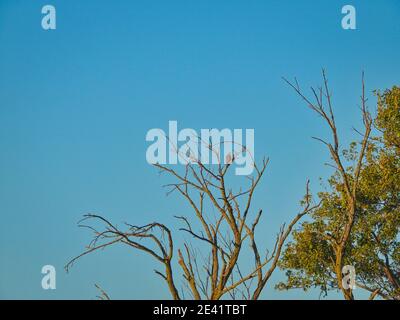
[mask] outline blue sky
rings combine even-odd
[[[89,242],[89,234],[75,226],[84,212],[101,213],[116,222],[126,221],[138,224],[159,220],[175,228],[178,224],[170,217],[188,213],[182,200],[175,196],[166,197],[162,185],[166,182],[145,160],[147,130],[154,128],[167,129],[169,120],[177,120],[180,128],[255,128],[256,157],[269,156],[271,160],[268,172],[255,197],[254,207],[265,210],[260,241],[269,244],[281,224],[297,212],[307,177],[315,193],[320,187],[318,177],[327,177],[331,170],[322,164],[329,158],[326,149],[309,137],[327,135],[322,121],[309,111],[280,78],[297,76],[305,88],[320,83],[320,68],[326,68],[333,91],[335,111],[344,143],[355,137],[351,127],[360,125],[358,105],[361,71],[365,71],[371,106],[375,104],[371,91],[399,84],[400,4],[397,0],[348,1],[174,1],[100,1],[54,0],[42,1],[0,0],[0,215],[0,298],[93,299],[97,293],[93,283],[98,283],[114,298],[169,298],[167,289],[151,271],[157,266],[152,259],[122,247],[117,247],[84,258],[66,275],[63,265]],[[267,299],[319,298],[316,291],[305,294],[301,291],[277,292],[272,286],[283,277],[278,271],[262,295]],[[41,28],[41,7],[47,4],[55,5],[57,12],[57,30],[45,31]],[[357,10],[357,31],[341,29],[341,6],[351,3]],[[57,290],[41,289],[41,267],[50,263],[57,268]],[[178,234],[175,239],[179,244],[184,235]]]

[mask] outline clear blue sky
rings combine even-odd
[[[92,212],[103,214],[116,222],[146,223],[157,219],[173,227],[178,226],[171,216],[189,214],[177,196],[166,197],[162,185],[166,182],[145,160],[145,133],[152,128],[167,128],[168,120],[177,120],[180,128],[254,128],[257,159],[265,155],[271,158],[269,170],[256,196],[254,206],[265,210],[260,242],[270,243],[281,223],[290,219],[297,211],[306,179],[310,178],[314,192],[320,189],[318,177],[327,177],[331,171],[322,164],[329,158],[325,149],[309,137],[327,134],[321,121],[307,109],[282,80],[281,76],[296,77],[306,86],[319,84],[321,66],[327,69],[334,96],[335,112],[345,142],[353,138],[352,126],[360,125],[358,109],[361,70],[365,70],[367,90],[383,89],[399,83],[400,21],[400,4],[399,0],[343,1],[265,1],[150,1],[50,0],[44,1],[0,0],[0,298],[94,298],[97,292],[93,285],[98,282],[113,298],[168,298],[167,289],[153,273],[156,263],[146,256],[118,247],[84,258],[66,275],[62,268],[68,259],[79,253],[89,240],[89,234],[75,225],[83,213]],[[271,287],[283,276],[278,271],[262,298],[318,298],[318,292],[276,292]],[[357,31],[346,31],[341,28],[341,6],[351,3],[357,8]],[[41,27],[41,7],[50,3],[57,8],[57,30],[45,32]],[[57,289],[45,291],[41,288],[41,266],[52,263],[57,269]],[[175,238],[179,244],[183,234]]]

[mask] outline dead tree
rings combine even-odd
[[[323,85],[316,89],[311,86],[311,98],[307,97],[300,88],[296,78],[293,83],[284,78],[284,81],[289,84],[308,106],[313,111],[320,115],[329,128],[332,141],[330,142],[324,140],[316,137],[312,137],[323,144],[328,148],[333,164],[328,164],[339,172],[345,192],[346,200],[346,212],[345,223],[342,229],[340,236],[335,238],[331,235],[325,234],[325,236],[331,245],[335,254],[335,260],[334,262],[338,288],[342,291],[344,298],[348,300],[354,300],[352,288],[344,288],[342,284],[343,277],[342,273],[344,256],[356,217],[357,207],[357,197],[360,175],[366,154],[372,128],[372,118],[367,108],[367,100],[365,94],[364,73],[362,77],[361,109],[364,128],[364,132],[359,132],[362,138],[361,145],[355,168],[352,172],[346,171],[345,162],[341,153],[339,138],[332,105],[332,95],[328,85],[328,81],[324,70],[322,70],[323,81]]]
[[[230,168],[235,159],[234,155],[227,164],[206,165],[195,159],[179,170],[170,166],[155,164],[161,173],[165,173],[174,178],[175,182],[167,185],[169,192],[178,192],[190,207],[191,215],[175,217],[183,223],[181,230],[189,235],[191,240],[196,240],[198,245],[193,245],[192,241],[186,241],[181,248],[177,250],[177,261],[182,273],[183,291],[178,291],[175,277],[178,270],[173,270],[174,246],[171,229],[157,221],[144,226],[125,225],[125,230],[121,229],[102,216],[91,214],[86,215],[80,225],[93,231],[94,237],[87,247],[85,251],[70,261],[66,266],[67,272],[77,259],[103,248],[116,244],[124,244],[148,254],[156,259],[163,267],[162,271],[154,270],[166,283],[173,299],[184,299],[184,292],[188,292],[191,298],[217,300],[228,294],[233,299],[258,299],[276,267],[284,244],[294,226],[302,217],[316,208],[319,204],[313,206],[308,181],[302,209],[287,226],[283,225],[277,234],[272,251],[261,251],[256,241],[256,229],[262,215],[262,209],[255,212],[251,205],[255,191],[267,167],[268,160],[264,159],[260,168],[254,163],[254,175],[240,178],[250,180],[246,189],[233,190],[228,184]],[[239,262],[241,254],[249,247],[254,257],[254,264],[249,271]],[[94,227],[100,223],[100,229]]]

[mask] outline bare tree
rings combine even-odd
[[[97,297],[99,300],[111,300],[108,294],[97,284],[95,284],[96,290],[97,288],[99,292],[99,296],[98,294]]]
[[[256,241],[256,229],[262,215],[261,209],[255,215],[251,206],[255,191],[268,165],[268,160],[264,159],[260,168],[254,163],[254,175],[241,178],[250,180],[246,189],[233,190],[226,181],[234,178],[228,175],[236,156],[228,156],[227,164],[206,165],[195,159],[188,162],[180,172],[170,166],[155,164],[160,171],[173,177],[175,182],[167,185],[168,193],[177,192],[185,199],[192,212],[190,217],[176,216],[184,224],[180,230],[188,234],[190,238],[197,241],[198,245],[194,246],[191,241],[185,241],[182,248],[177,250],[177,261],[183,275],[182,279],[183,283],[182,290],[178,291],[173,271],[174,246],[171,229],[157,221],[144,226],[135,226],[126,223],[124,231],[102,216],[91,214],[85,216],[80,225],[93,231],[94,237],[85,251],[70,261],[66,266],[66,271],[81,257],[98,250],[119,243],[144,252],[155,258],[163,267],[162,271],[154,270],[166,283],[173,299],[185,298],[184,292],[188,292],[191,298],[217,300],[228,294],[233,299],[258,299],[276,267],[284,244],[291,232],[293,227],[302,217],[316,208],[319,204],[313,206],[308,181],[302,209],[287,226],[283,225],[277,233],[275,243],[271,252],[267,250],[261,252]],[[244,268],[239,260],[245,244],[249,245],[255,263],[249,271],[247,262]],[[100,223],[100,229],[95,227],[95,222]],[[217,152],[210,146],[211,152]]]
[[[353,300],[352,288],[347,288],[342,284],[343,280],[342,269],[343,271],[343,262],[345,254],[356,217],[358,203],[357,202],[357,196],[359,185],[360,175],[366,155],[372,127],[372,119],[366,104],[367,100],[365,94],[364,73],[362,77],[361,109],[364,128],[364,132],[359,132],[362,138],[360,149],[354,170],[346,170],[341,148],[340,149],[339,137],[332,106],[331,93],[325,71],[322,69],[323,85],[317,89],[311,88],[312,97],[308,98],[302,91],[296,79],[293,83],[283,78],[306,103],[309,108],[321,116],[330,129],[332,141],[328,142],[322,139],[314,137],[328,148],[333,164],[330,164],[340,175],[345,193],[346,209],[346,217],[344,225],[340,228],[340,235],[336,237],[326,232],[322,235],[330,244],[333,250],[335,257],[334,265],[338,288],[342,291],[344,298],[348,300]],[[374,297],[377,293],[372,290]]]

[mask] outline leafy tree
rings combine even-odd
[[[348,149],[340,149],[338,136],[330,101],[331,97],[324,73],[324,88],[319,93],[313,89],[317,104],[311,103],[301,92],[297,83],[293,87],[304,98],[314,111],[321,113],[332,130],[333,144],[320,140],[328,146],[333,162],[334,173],[328,180],[328,188],[318,195],[321,201],[321,206],[311,213],[311,220],[302,223],[301,227],[293,232],[293,240],[287,244],[279,266],[286,271],[287,280],[277,285],[279,289],[301,288],[307,290],[312,287],[318,287],[324,295],[330,290],[341,290],[345,299],[354,299],[352,286],[346,286],[342,272],[343,266],[348,265],[355,267],[357,286],[371,292],[370,300],[378,296],[386,299],[400,299],[400,249],[399,238],[400,216],[400,87],[395,87],[382,93],[375,92],[378,99],[377,116],[372,121],[367,110],[363,83],[363,93],[361,99],[363,120],[365,129],[363,133],[356,132],[361,135],[361,141],[352,142]],[[329,116],[325,117],[324,97],[329,107]],[[376,129],[371,137],[371,123]]]

